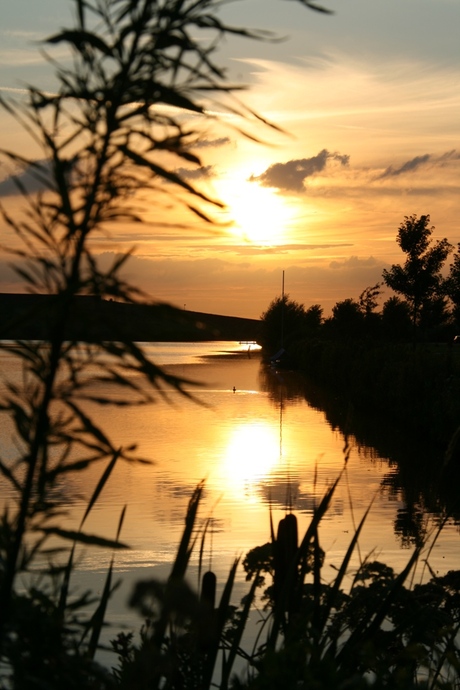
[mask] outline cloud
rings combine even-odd
[[[440,155],[426,154],[416,156],[397,167],[390,166],[385,169],[385,171],[376,178],[377,180],[387,178],[395,177],[407,173],[411,173],[418,169],[426,167],[444,167],[448,162],[460,160],[460,155],[456,150],[452,150]]]
[[[31,194],[51,188],[52,184],[51,166],[51,162],[46,160],[37,160],[24,169],[10,175],[0,182],[0,197],[15,196],[22,194],[21,190],[17,187],[17,181],[25,188],[26,192]],[[68,161],[68,170],[70,170],[72,163]]]
[[[202,166],[196,169],[180,168],[175,171],[177,175],[184,179],[199,179],[208,178],[213,175],[213,166],[209,165],[207,166]]]
[[[261,174],[257,176],[253,175],[249,178],[250,181],[257,182],[263,186],[273,188],[277,188],[284,191],[301,192],[305,190],[304,182],[308,178],[322,171],[326,168],[328,161],[338,161],[343,166],[347,166],[349,162],[349,156],[336,153],[332,153],[324,149],[315,156],[309,158],[297,159],[292,160],[285,163],[276,163],[271,165]]]
[[[258,245],[251,243],[241,245],[236,245],[220,246],[219,251],[233,253],[240,255],[272,255],[288,254],[292,252],[297,252],[330,249],[340,247],[349,247],[354,245],[351,243],[335,243],[313,244],[287,244],[270,246]],[[211,248],[209,246],[205,248]]]
[[[221,137],[215,139],[209,140],[203,139],[195,142],[191,148],[195,149],[198,148],[213,147],[214,148],[223,146],[231,143],[231,139],[228,137]]]
[[[0,182],[0,197],[14,196],[22,193],[16,184],[16,180],[25,187],[27,191],[32,193],[43,189],[43,184],[37,180],[33,173],[32,168],[29,168],[23,171],[19,171],[15,174],[10,175]]]
[[[348,270],[355,270],[361,268],[365,268],[374,267],[378,265],[377,260],[372,256],[365,259],[359,258],[356,256],[352,256],[347,259],[340,261],[332,261],[329,265],[331,269]]]
[[[421,156],[417,156],[410,160],[403,163],[400,167],[396,168],[390,166],[376,179],[381,179],[389,177],[394,177],[408,172],[412,172],[418,168],[425,165],[431,158],[430,154],[425,154]]]

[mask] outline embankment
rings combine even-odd
[[[258,341],[260,336],[260,320],[195,312],[178,309],[166,304],[149,305],[145,304],[130,304],[84,296],[75,298],[66,319],[65,338],[69,340],[96,341],[109,340],[128,340],[149,342],[170,341],[198,341],[221,340]],[[59,311],[58,297],[53,295],[37,295],[0,293],[0,339],[45,340],[51,338],[56,325],[56,316]]]

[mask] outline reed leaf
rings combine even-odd
[[[322,635],[326,624],[336,603],[339,592],[344,578],[347,574],[351,558],[368,515],[372,505],[372,502],[366,510],[360,522],[353,535],[352,539],[344,556],[332,587],[328,590],[328,594],[321,624],[321,627],[318,632]],[[334,645],[336,640],[324,636],[322,642],[322,646],[328,642]]]
[[[228,657],[223,663],[223,669],[220,687],[220,690],[227,690],[230,677],[236,657],[239,652],[242,638],[245,631],[249,616],[252,603],[253,603],[258,582],[260,571],[257,571],[249,591],[244,600],[244,605],[239,618],[238,623],[233,635]]]
[[[100,601],[98,606],[93,615],[90,623],[88,627],[91,629],[91,635],[87,651],[89,658],[93,659],[97,650],[101,633],[105,618],[108,602],[114,590],[112,588],[112,577],[114,562],[114,555],[112,555]],[[115,542],[118,543],[126,511],[126,505],[122,510],[118,524],[117,532]]]
[[[64,539],[71,540],[77,543],[99,546],[104,548],[123,549],[130,549],[129,545],[92,534],[86,534],[82,532],[73,530],[68,530],[57,527],[41,527],[39,530],[48,536],[55,535]]]
[[[217,610],[215,612],[215,627],[214,634],[211,645],[209,647],[203,670],[203,687],[208,688],[211,684],[214,671],[225,628],[229,618],[230,605],[232,592],[237,569],[240,559],[236,558],[233,563],[226,581]]]

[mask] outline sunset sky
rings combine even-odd
[[[228,38],[221,46],[222,62],[228,66],[230,80],[248,84],[248,90],[239,98],[286,133],[280,133],[260,125],[254,133],[265,143],[256,143],[236,133],[245,124],[225,118],[207,129],[199,151],[203,164],[199,177],[192,170],[182,172],[227,204],[227,211],[216,213],[217,221],[233,221],[233,225],[211,228],[178,210],[167,214],[158,212],[153,198],[145,225],[120,227],[94,246],[103,261],[134,246],[136,251],[128,266],[128,276],[154,299],[171,302],[185,309],[257,318],[280,291],[283,269],[287,294],[304,305],[322,304],[326,316],[338,300],[357,297],[367,287],[381,280],[382,269],[404,258],[395,240],[398,227],[406,215],[430,214],[435,238],[447,237],[452,244],[460,243],[460,3],[456,0],[323,0],[333,15],[315,13],[294,2],[282,0],[241,0],[223,6],[222,16],[237,25],[274,30],[287,39],[279,42],[258,42]],[[19,99],[24,82],[51,89],[52,71],[41,56],[36,42],[68,24],[70,5],[66,0],[3,0],[0,27],[0,88],[4,95],[16,93]],[[2,146],[29,154],[27,139],[16,124],[2,112],[0,116]],[[9,258],[0,254],[0,292],[21,292],[25,288],[7,265]],[[13,195],[6,168],[0,168],[0,198],[10,209],[21,200]],[[8,235],[2,223],[0,234]]]

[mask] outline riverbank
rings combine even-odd
[[[104,341],[127,340],[150,342],[193,342],[219,340],[258,341],[260,337],[261,321],[254,319],[210,314],[179,309],[166,304],[130,304],[88,296],[80,296],[75,299],[66,329],[66,340]],[[56,295],[39,295],[0,293],[0,340],[48,340],[53,333],[58,305]]]

